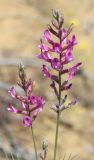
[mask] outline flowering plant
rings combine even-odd
[[[71,80],[74,78],[78,71],[81,64],[81,62],[76,63],[74,66],[70,66],[69,68],[69,63],[70,63],[75,60],[73,53],[74,46],[78,44],[77,43],[76,37],[74,34],[69,40],[69,34],[71,33],[73,26],[72,24],[68,29],[65,29],[63,26],[64,20],[63,15],[58,12],[60,11],[53,11],[53,15],[52,26],[48,24],[48,28],[44,31],[44,34],[42,38],[41,39],[41,43],[39,47],[40,47],[41,53],[38,57],[46,62],[48,62],[50,65],[51,71],[48,70],[50,69],[46,66],[48,65],[43,64],[42,69],[42,71],[45,77],[50,79],[51,81],[50,87],[53,89],[58,101],[57,104],[53,105],[52,108],[57,114],[56,134],[55,139],[54,158],[54,160],[56,160],[57,149],[58,135],[59,124],[61,113],[64,110],[76,104],[78,100],[74,99],[66,106],[65,107],[65,103],[67,99],[67,92],[64,97],[63,99],[62,96],[62,92],[70,90],[72,86],[72,84]],[[65,73],[67,75],[65,79],[62,80],[62,78]],[[52,72],[52,70],[56,71],[54,75]],[[53,36],[55,37],[56,41],[53,40]]]
[[[69,36],[72,31],[73,27],[73,25],[69,26],[70,27],[66,29],[63,27],[64,19],[63,15],[59,13],[60,12],[56,10],[54,11],[53,12],[53,16],[52,25],[48,25],[47,29],[44,32],[44,34],[40,41],[41,42],[39,46],[41,53],[37,57],[45,61],[42,67],[42,70],[44,77],[49,78],[51,81],[50,87],[52,88],[57,98],[57,103],[52,106],[51,108],[56,112],[57,116],[56,130],[55,139],[55,143],[53,160],[56,160],[57,154],[58,135],[59,129],[59,124],[60,120],[61,112],[66,109],[69,108],[77,103],[77,99],[73,99],[68,105],[65,105],[68,96],[67,95],[68,90],[70,90],[72,86],[72,79],[76,76],[77,72],[78,71],[81,64],[81,62],[79,62],[71,66],[71,62],[75,60],[75,56],[73,54],[73,50],[75,46],[77,43],[76,37],[74,34],[70,39]],[[36,118],[39,112],[42,111],[45,101],[41,96],[38,97],[33,94],[33,90],[35,83],[29,79],[28,81],[27,79],[24,70],[23,66],[21,64],[19,70],[19,75],[21,82],[18,82],[18,84],[24,91],[25,95],[23,96],[18,95],[14,87],[12,87],[9,91],[9,93],[13,99],[20,100],[22,108],[21,110],[14,107],[14,106],[11,102],[9,105],[8,110],[23,115],[23,123],[25,127],[31,127],[32,131],[32,135],[35,149],[36,159],[37,160],[38,160],[37,150],[36,147],[33,130],[32,124],[33,122]],[[40,154],[40,158],[43,160],[47,159],[46,158],[47,150],[47,143],[43,143],[42,150],[43,148],[43,153]],[[65,93],[63,98],[62,99],[62,95],[63,91]],[[48,64],[50,65],[46,65],[46,62],[50,63]],[[52,39],[55,37],[55,40]]]
[[[24,95],[18,95],[14,87],[13,87],[8,91],[10,95],[13,99],[19,100],[21,103],[21,109],[17,109],[12,103],[9,103],[8,109],[11,113],[12,112],[19,114],[22,114],[23,116],[23,123],[25,127],[31,127],[32,135],[33,140],[34,144],[36,159],[38,159],[37,151],[36,146],[34,135],[33,126],[33,122],[36,118],[38,116],[39,112],[41,112],[44,106],[45,102],[44,98],[41,96],[37,96],[33,94],[33,89],[35,85],[35,82],[30,79],[28,80],[26,77],[25,71],[24,70],[24,66],[22,65],[20,65],[19,70],[19,74],[20,82],[18,82],[18,84],[23,90],[24,91]]]

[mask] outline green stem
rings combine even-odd
[[[54,155],[54,160],[56,160],[57,148],[58,136],[59,126],[60,114],[58,111],[57,116],[57,120],[56,129],[55,142]]]
[[[54,154],[54,159],[52,160],[56,160],[57,153],[58,139],[59,128],[60,120],[60,112],[58,108],[57,116],[56,127],[55,141]],[[61,77],[61,73],[59,70],[59,76],[58,74],[59,80],[59,99],[58,100],[59,106],[60,108],[61,102],[61,82],[62,84]],[[61,55],[62,55],[60,52],[60,56],[59,58],[61,63],[62,56]],[[60,46],[62,41],[61,39],[61,36],[59,37],[60,39]]]
[[[59,127],[60,115],[60,111],[58,111],[57,114],[56,129],[55,142],[54,155],[54,160],[56,160],[57,150],[58,136],[59,131]],[[59,71],[59,106],[61,102],[61,73]],[[61,57],[60,56],[60,58],[61,58]]]
[[[32,137],[34,146],[35,154],[36,160],[38,160],[38,157],[36,145],[34,135],[33,127],[31,126]]]

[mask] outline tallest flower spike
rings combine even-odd
[[[60,12],[56,10],[54,11],[53,12],[53,16],[52,25],[48,25],[46,30],[45,30],[42,38],[41,39],[41,43],[39,46],[41,50],[41,54],[37,56],[46,62],[48,62],[49,63],[51,67],[51,71],[49,71],[49,68],[44,64],[43,63],[42,69],[43,73],[46,78],[50,78],[52,82],[51,87],[55,90],[55,89],[57,90],[56,86],[55,85],[57,83],[59,87],[60,85],[60,90],[63,91],[70,89],[70,82],[76,75],[78,70],[79,70],[81,63],[81,62],[76,63],[74,66],[69,65],[73,61],[75,61],[75,56],[73,55],[73,51],[76,44],[77,46],[77,43],[76,36],[73,34],[70,39],[69,37],[70,33],[71,33],[73,28],[73,24],[70,25],[69,28],[64,28],[63,26],[64,22],[64,18],[62,14],[58,13]],[[66,78],[63,83],[62,81],[62,75],[66,73],[67,74]],[[57,71],[56,75],[54,75],[52,74],[52,70],[53,70]],[[59,75],[60,73],[61,80],[61,84],[59,84]],[[53,88],[52,85],[54,82],[54,86]],[[59,96],[59,90],[58,93],[57,95]],[[54,39],[55,36],[55,41]],[[68,63],[68,67],[67,66]],[[57,98],[59,98],[58,96]]]
[[[71,66],[71,62],[74,61],[75,61],[75,56],[73,55],[73,51],[76,44],[77,46],[77,42],[76,37],[74,34],[70,39],[69,36],[72,31],[73,27],[73,25],[70,25],[69,28],[65,29],[63,26],[64,22],[64,18],[62,14],[58,13],[60,12],[56,10],[54,11],[53,12],[53,16],[52,25],[48,25],[47,29],[44,32],[44,34],[42,38],[41,39],[40,50],[41,48],[41,53],[38,57],[46,62],[48,62],[50,65],[51,70],[49,72],[49,68],[44,63],[42,67],[42,71],[45,77],[50,79],[51,81],[50,87],[53,89],[58,101],[57,104],[53,105],[52,108],[57,114],[56,134],[55,139],[54,157],[53,160],[56,160],[57,151],[58,135],[59,124],[61,112],[66,109],[76,104],[77,100],[75,99],[70,102],[66,107],[65,104],[65,103],[67,99],[67,92],[64,97],[62,99],[62,92],[66,91],[66,92],[71,89],[72,85],[71,81],[76,75],[78,70],[79,70],[81,63],[81,62],[76,63],[75,65]],[[65,77],[66,77],[64,81],[64,77],[62,81],[62,76]],[[63,76],[63,74],[66,74],[66,76]],[[53,73],[53,71],[57,71]],[[54,39],[55,36],[55,41]]]

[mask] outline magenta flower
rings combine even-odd
[[[50,54],[46,51],[45,52],[40,54],[39,56],[38,54],[38,58],[42,59],[48,62],[51,62],[51,58]]]
[[[48,29],[46,31],[45,29],[44,35],[44,39],[48,41],[49,42],[51,42],[51,35]]]
[[[62,50],[62,46],[58,43],[54,43],[53,41],[53,52],[60,53]]]
[[[78,69],[79,71],[80,65],[83,63],[77,63],[76,65],[69,69],[69,71],[68,80],[72,80],[77,73]]]
[[[50,78],[51,78],[51,75],[49,71],[47,66],[45,65],[43,65],[42,71],[45,77]]]
[[[30,127],[35,119],[36,119],[37,116],[43,109],[45,102],[44,98],[41,96],[37,96],[33,95],[33,89],[35,82],[31,81],[32,80],[27,80],[25,74],[21,73],[20,72],[20,76],[21,82],[17,84],[19,84],[19,85],[24,91],[26,95],[27,96],[19,95],[17,94],[15,88],[13,87],[8,91],[11,97],[15,99],[17,102],[17,100],[20,101],[21,106],[20,109],[16,108],[12,103],[9,103],[8,110],[9,111],[14,113],[23,115],[23,123],[25,127]]]
[[[29,116],[25,116],[23,119],[23,123],[25,127],[28,127],[32,126],[32,122],[33,122],[32,118]]]
[[[62,65],[61,64],[59,59],[57,58],[53,58],[51,61],[51,65],[53,69],[58,70],[58,71],[61,70]]]
[[[67,63],[68,63],[74,60],[74,58],[72,52],[68,50],[65,55],[65,59],[64,62]]]
[[[13,87],[8,91],[12,98],[16,98],[17,93],[16,92],[15,88]]]

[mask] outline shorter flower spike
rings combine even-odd
[[[16,100],[19,100],[21,104],[21,109],[17,109],[12,103],[9,103],[8,110],[8,111],[23,115],[23,123],[25,127],[29,127],[32,126],[33,121],[35,120],[39,112],[41,112],[43,109],[45,102],[44,98],[41,96],[37,96],[33,94],[33,88],[35,84],[36,83],[30,80],[31,79],[27,80],[26,78],[25,71],[24,73],[24,69],[21,65],[19,69],[20,74],[19,75],[21,82],[18,83],[19,86],[24,90],[25,96],[21,95],[18,95],[16,92],[15,88],[13,87],[8,91],[12,98]]]

